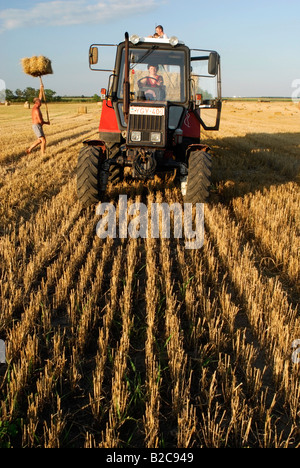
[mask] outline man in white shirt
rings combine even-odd
[[[168,39],[167,35],[164,32],[163,27],[162,25],[158,25],[155,30],[157,35],[158,35],[158,38],[163,39]]]

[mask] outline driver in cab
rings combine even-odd
[[[139,80],[139,86],[145,88],[150,88],[145,93],[145,95],[146,99],[151,100],[155,100],[156,98],[156,94],[154,90],[151,90],[151,88],[155,88],[159,87],[163,85],[163,80],[162,76],[157,74],[158,68],[156,65],[150,64],[148,66],[148,71],[149,75]]]

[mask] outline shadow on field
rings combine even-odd
[[[220,202],[227,203],[232,199],[250,193],[263,190],[275,185],[280,185],[292,181],[299,183],[300,179],[300,156],[299,145],[300,133],[282,133],[278,134],[260,133],[250,133],[240,137],[206,138],[202,141],[211,148],[213,154],[212,181],[209,203],[216,203]],[[141,201],[145,201],[148,194],[161,192],[162,194],[169,189],[169,196],[175,201],[181,198],[180,185],[171,175],[165,178],[156,177],[153,181],[126,180],[116,186],[109,185],[104,202],[117,201],[120,194],[126,195],[130,198],[141,197]]]
[[[81,142],[77,139],[81,136],[84,140],[88,133],[87,130],[78,131],[78,128],[76,133],[75,131],[72,135],[65,136],[67,135],[57,136],[64,133],[60,131],[55,134],[48,135],[46,134],[47,146],[48,154],[56,154],[76,145]],[[9,154],[1,159],[0,166],[4,166],[11,165],[10,171],[14,172],[16,166],[22,159],[26,161],[28,160],[28,155],[25,150],[33,143],[36,138],[32,135],[24,145],[24,148],[20,151],[16,151],[12,150]],[[40,145],[32,150],[31,155],[38,157],[40,156]],[[67,142],[67,146],[62,146],[63,142]]]
[[[240,137],[206,138],[204,142],[211,148],[213,155],[212,182],[212,201],[222,199],[222,201],[228,201],[233,198],[252,192],[260,191],[273,185],[280,185],[287,182],[292,181],[299,183],[300,179],[300,153],[299,149],[300,133],[282,133],[278,134],[258,133],[250,133]]]

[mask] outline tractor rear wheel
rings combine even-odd
[[[211,176],[211,168],[212,164],[211,155],[204,151],[197,150],[191,152],[189,157],[188,166],[188,176],[187,181],[186,194],[184,198],[184,203],[204,203],[207,201],[209,194],[209,189],[211,182],[210,180]]]
[[[80,151],[78,156],[77,173],[77,193],[79,201],[86,207],[90,205],[98,203],[103,197],[104,191],[100,189],[99,181],[102,162],[105,160],[105,155],[101,147],[93,146],[84,146]]]

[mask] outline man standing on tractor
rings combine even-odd
[[[163,39],[168,39],[167,35],[164,32],[163,27],[162,25],[158,25],[155,30],[155,31],[158,36],[158,38]]]
[[[46,138],[43,129],[43,124],[48,124],[51,122],[44,122],[42,114],[40,108],[42,104],[43,86],[41,83],[40,88],[39,97],[34,99],[34,105],[32,109],[32,127],[34,132],[38,139],[26,150],[26,154],[30,154],[31,152],[36,146],[41,145],[41,150],[42,156],[45,152],[46,146]]]

